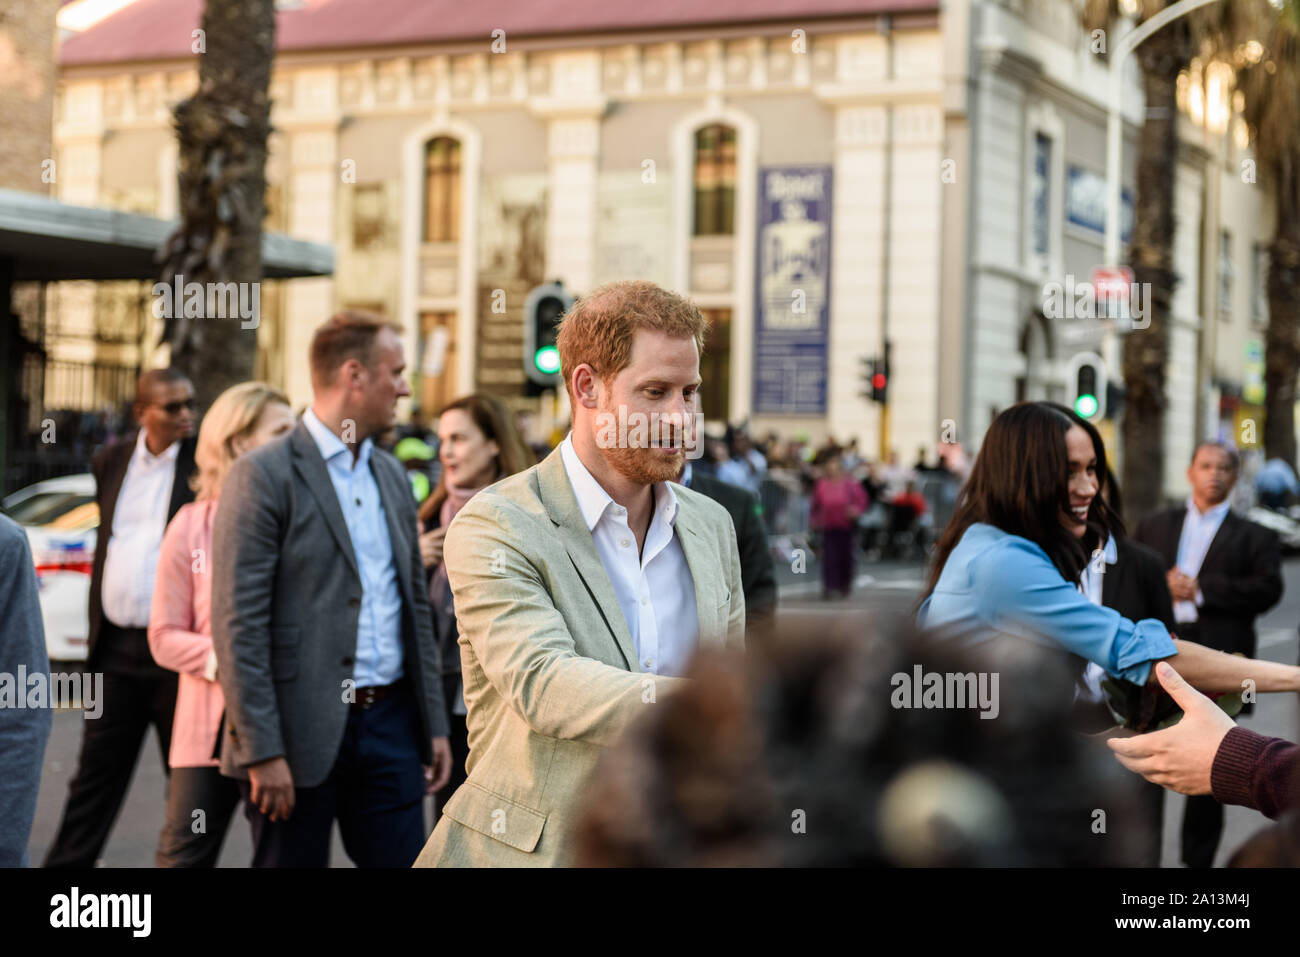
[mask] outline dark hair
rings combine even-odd
[[[1089,511],[1089,529],[1084,538],[1085,547],[1090,550],[1102,543],[1094,540],[1093,522],[1117,538],[1125,538],[1126,530],[1122,517],[1122,499],[1117,481],[1107,459],[1105,445],[1100,433],[1092,423],[1065,406],[1052,402],[1042,403],[1066,415],[1087,433],[1092,443],[1097,464],[1098,492],[1092,501]]]
[[[579,866],[1132,866],[1141,845],[1143,818],[1134,812],[1141,782],[1071,726],[1071,675],[1066,659],[1043,646],[1008,637],[968,647],[891,617],[884,626],[860,610],[832,618],[792,615],[780,621],[774,641],[739,652],[701,651],[688,670],[691,679],[632,724],[618,748],[606,749],[586,788],[573,844]],[[900,689],[917,671],[949,680],[998,676],[996,720],[967,700],[965,707],[916,707]],[[1092,827],[1096,809],[1105,808],[1109,827],[1099,835]]]
[[[329,385],[338,369],[349,359],[357,359],[368,369],[373,366],[375,341],[381,329],[387,328],[397,333],[403,332],[401,326],[377,314],[361,310],[344,310],[337,313],[316,329],[310,345],[309,360],[313,389],[320,389]]]
[[[188,377],[181,371],[174,367],[149,369],[141,373],[137,379],[134,403],[138,405],[148,404],[152,390],[157,386],[168,385],[189,381]]]
[[[1189,465],[1194,463],[1197,456],[1202,449],[1209,447],[1217,448],[1226,454],[1234,473],[1239,472],[1240,468],[1240,459],[1236,450],[1220,440],[1204,440],[1197,443],[1189,460]]]
[[[1089,556],[1083,545],[1061,524],[1061,511],[1069,509],[1069,469],[1065,434],[1075,423],[1071,417],[1046,403],[1021,402],[1001,412],[989,426],[969,477],[961,491],[953,515],[936,546],[934,560],[922,601],[934,590],[948,557],[971,525],[983,522],[1039,545],[1066,581],[1076,582]],[[1091,520],[1087,524],[1097,542],[1105,529]]]

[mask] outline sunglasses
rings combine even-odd
[[[189,410],[193,411],[196,406],[195,398],[187,398],[189,399],[175,401],[164,404],[156,404],[161,408],[169,415],[173,416],[177,415],[183,410]]]

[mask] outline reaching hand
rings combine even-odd
[[[1222,740],[1235,725],[1232,719],[1210,699],[1192,687],[1167,663],[1159,662],[1155,667],[1158,680],[1185,713],[1176,725],[1163,730],[1131,737],[1109,739],[1107,744],[1126,768],[1140,774],[1153,783],[1184,794],[1207,794],[1211,792],[1211,772],[1215,756]]]

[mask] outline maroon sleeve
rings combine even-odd
[[[1247,806],[1255,809],[1272,819],[1300,801],[1300,781],[1296,780],[1300,767],[1300,746],[1281,739],[1264,736],[1240,727],[1235,727],[1227,733],[1216,752],[1211,773],[1212,794],[1221,803]]]

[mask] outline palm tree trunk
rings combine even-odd
[[[1269,318],[1266,334],[1265,383],[1266,387],[1264,439],[1266,458],[1281,458],[1294,468],[1296,464],[1296,444],[1294,414],[1296,391],[1296,371],[1300,363],[1300,188],[1300,174],[1284,167],[1275,178],[1277,206],[1277,228],[1270,250],[1270,267],[1268,277]],[[1290,167],[1290,162],[1278,166]]]
[[[1170,305],[1176,278],[1172,263],[1174,182],[1178,151],[1176,93],[1176,78],[1185,61],[1185,33],[1176,22],[1155,34],[1136,51],[1142,68],[1146,113],[1139,140],[1134,235],[1129,254],[1136,281],[1150,290],[1149,326],[1125,335],[1123,354],[1123,374],[1126,392],[1122,431],[1124,457],[1122,485],[1129,518],[1133,523],[1161,505],[1163,490],[1165,391],[1165,371],[1169,349]]]
[[[174,116],[179,143],[178,163],[180,226],[164,248],[163,282],[171,286],[178,273],[186,283],[240,283],[251,302],[251,285],[262,281],[261,226],[264,215],[265,169],[270,121],[269,86],[275,47],[275,0],[206,0],[201,26],[206,50],[199,55],[199,86],[195,95],[177,105]],[[171,345],[172,364],[190,375],[201,408],[206,408],[225,387],[252,377],[257,348],[257,325],[240,318],[218,318],[218,312],[187,318],[174,302],[172,315],[165,320],[164,337]]]

